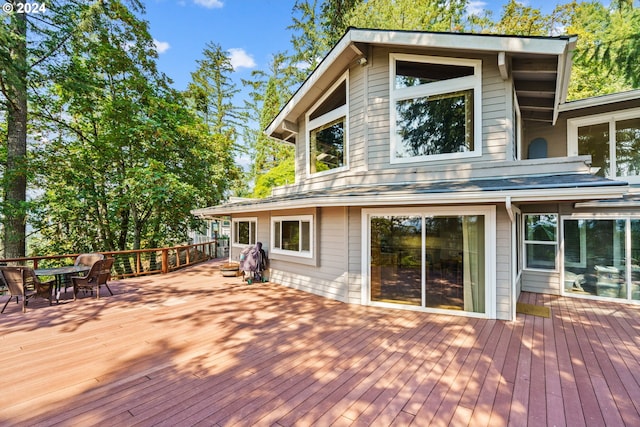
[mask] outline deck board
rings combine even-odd
[[[113,281],[114,296],[106,295],[99,300],[83,294],[75,303],[68,292],[58,305],[49,306],[45,299],[31,302],[25,315],[14,302],[0,318],[0,425],[70,426],[233,425],[286,426],[309,425],[360,426],[453,425],[460,426],[615,425],[640,426],[640,306],[528,293],[523,293],[520,301],[551,307],[550,319],[521,314],[512,322],[349,305],[270,283],[248,285],[239,278],[225,278],[219,274],[220,259],[163,275]]]

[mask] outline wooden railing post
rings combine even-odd
[[[169,270],[168,249],[163,247],[162,252],[162,274],[165,274],[169,272]]]
[[[99,252],[104,255],[116,258],[127,257],[121,262],[115,267],[117,278],[161,273],[165,274],[171,271],[208,259],[215,258],[220,245],[218,238],[208,242],[196,244],[176,246],[168,248],[159,248],[131,250],[108,252]],[[68,258],[76,258],[79,254],[67,254],[65,255],[54,255],[0,259],[0,264],[16,263],[20,265],[32,264],[34,269],[40,268],[44,263],[47,268],[50,261],[57,265],[62,261],[66,263],[71,262]],[[176,259],[176,266],[170,263],[169,251],[174,251]],[[145,261],[143,255],[151,253],[155,261]],[[157,265],[157,251],[161,251],[161,266]],[[185,262],[180,261],[181,251],[186,251]],[[191,255],[191,250],[194,250],[194,256]],[[149,268],[145,270],[147,264]]]

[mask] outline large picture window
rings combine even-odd
[[[480,117],[481,111],[481,61],[399,54],[392,54],[390,67],[392,71],[391,91],[391,162],[404,162],[431,160],[481,155]]]
[[[272,245],[271,252],[277,254],[282,254],[309,258],[313,258],[313,246],[314,242],[313,223],[313,215],[303,215],[305,216],[277,217],[272,217]]]
[[[557,214],[524,214],[525,252],[526,268],[533,269],[556,270],[556,260],[558,244],[557,232],[558,228],[557,219]]]
[[[308,162],[307,172],[311,175],[338,171],[347,167],[347,103],[348,81],[345,74],[310,110],[307,115],[308,142],[307,146]]]
[[[596,174],[603,177],[612,178],[622,178],[634,182],[640,182],[640,109],[632,109],[611,114],[591,116],[568,121],[568,131],[569,151],[570,155],[591,155],[593,167],[599,168]]]
[[[257,218],[238,218],[232,220],[233,245],[240,246],[253,245],[256,243],[257,223]]]

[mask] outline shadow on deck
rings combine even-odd
[[[239,278],[223,278],[218,269],[222,261],[212,261],[168,274],[111,282],[115,295],[95,300],[89,295],[49,307],[45,301],[30,304],[25,316],[13,302],[0,317],[0,425],[268,425],[452,425],[489,426],[512,425],[637,425],[640,421],[640,324],[637,306],[523,293],[522,301],[551,307],[550,319],[519,314],[515,322],[486,320],[348,305],[270,283],[248,285]]]

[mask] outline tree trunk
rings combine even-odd
[[[26,213],[27,147],[27,100],[26,23],[26,14],[14,14],[11,18],[12,26],[11,30],[15,35],[16,44],[9,50],[13,61],[13,69],[7,81],[9,99],[7,101],[7,160],[4,184],[5,201],[3,211],[5,218],[4,238],[6,258],[24,257],[26,252]]]

